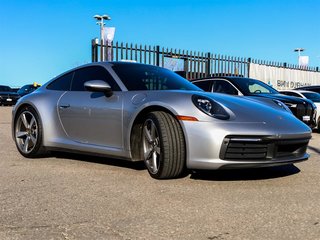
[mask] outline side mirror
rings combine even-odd
[[[94,92],[102,92],[104,93],[106,97],[111,97],[113,94],[113,92],[110,85],[104,81],[100,80],[92,80],[84,83],[84,86],[86,90]]]

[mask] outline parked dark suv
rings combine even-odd
[[[261,81],[255,79],[240,77],[216,77],[204,79],[192,80],[192,83],[196,85],[202,89],[209,92],[216,92],[235,95],[240,95],[254,97],[261,97],[275,100],[284,103],[291,111],[296,117],[305,123],[313,129],[316,125],[316,106],[311,100],[305,99],[289,96],[284,95],[280,93],[276,90],[270,86]]]
[[[16,104],[17,101],[20,97],[18,93],[13,90],[8,86],[2,85],[0,85],[0,105],[12,105]]]
[[[35,83],[33,84],[29,84],[25,85],[19,89],[17,93],[21,96],[21,97],[30,93],[34,91],[42,85],[40,85]]]

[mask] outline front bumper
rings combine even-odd
[[[311,135],[310,128],[303,124],[283,127],[286,129],[272,130],[272,126],[269,126],[265,123],[244,123],[226,122],[222,123],[198,122],[184,122],[183,127],[186,136],[187,154],[186,166],[190,169],[250,168],[291,164],[305,160],[307,160],[309,156],[306,152]]]

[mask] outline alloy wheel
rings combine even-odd
[[[17,145],[22,152],[26,154],[30,153],[35,147],[37,142],[38,136],[38,126],[37,121],[35,117],[31,112],[27,111],[23,111],[19,116],[16,122],[15,131],[15,137]]]
[[[161,149],[159,136],[157,128],[153,121],[151,119],[147,119],[144,124],[143,127],[143,148],[144,160],[146,164],[147,167],[152,174],[156,174],[159,170],[160,164]]]

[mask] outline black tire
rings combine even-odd
[[[16,115],[14,123],[14,139],[18,150],[24,157],[31,158],[39,157],[45,154],[46,152],[42,142],[43,136],[43,131],[42,124],[38,115],[36,111],[30,106],[26,106],[20,109]]]
[[[151,177],[158,179],[165,179],[181,177],[183,175],[185,168],[185,162],[186,156],[184,136],[181,127],[176,119],[171,115],[165,112],[160,111],[156,111],[148,114],[145,119],[142,129],[142,152],[145,164]]]

